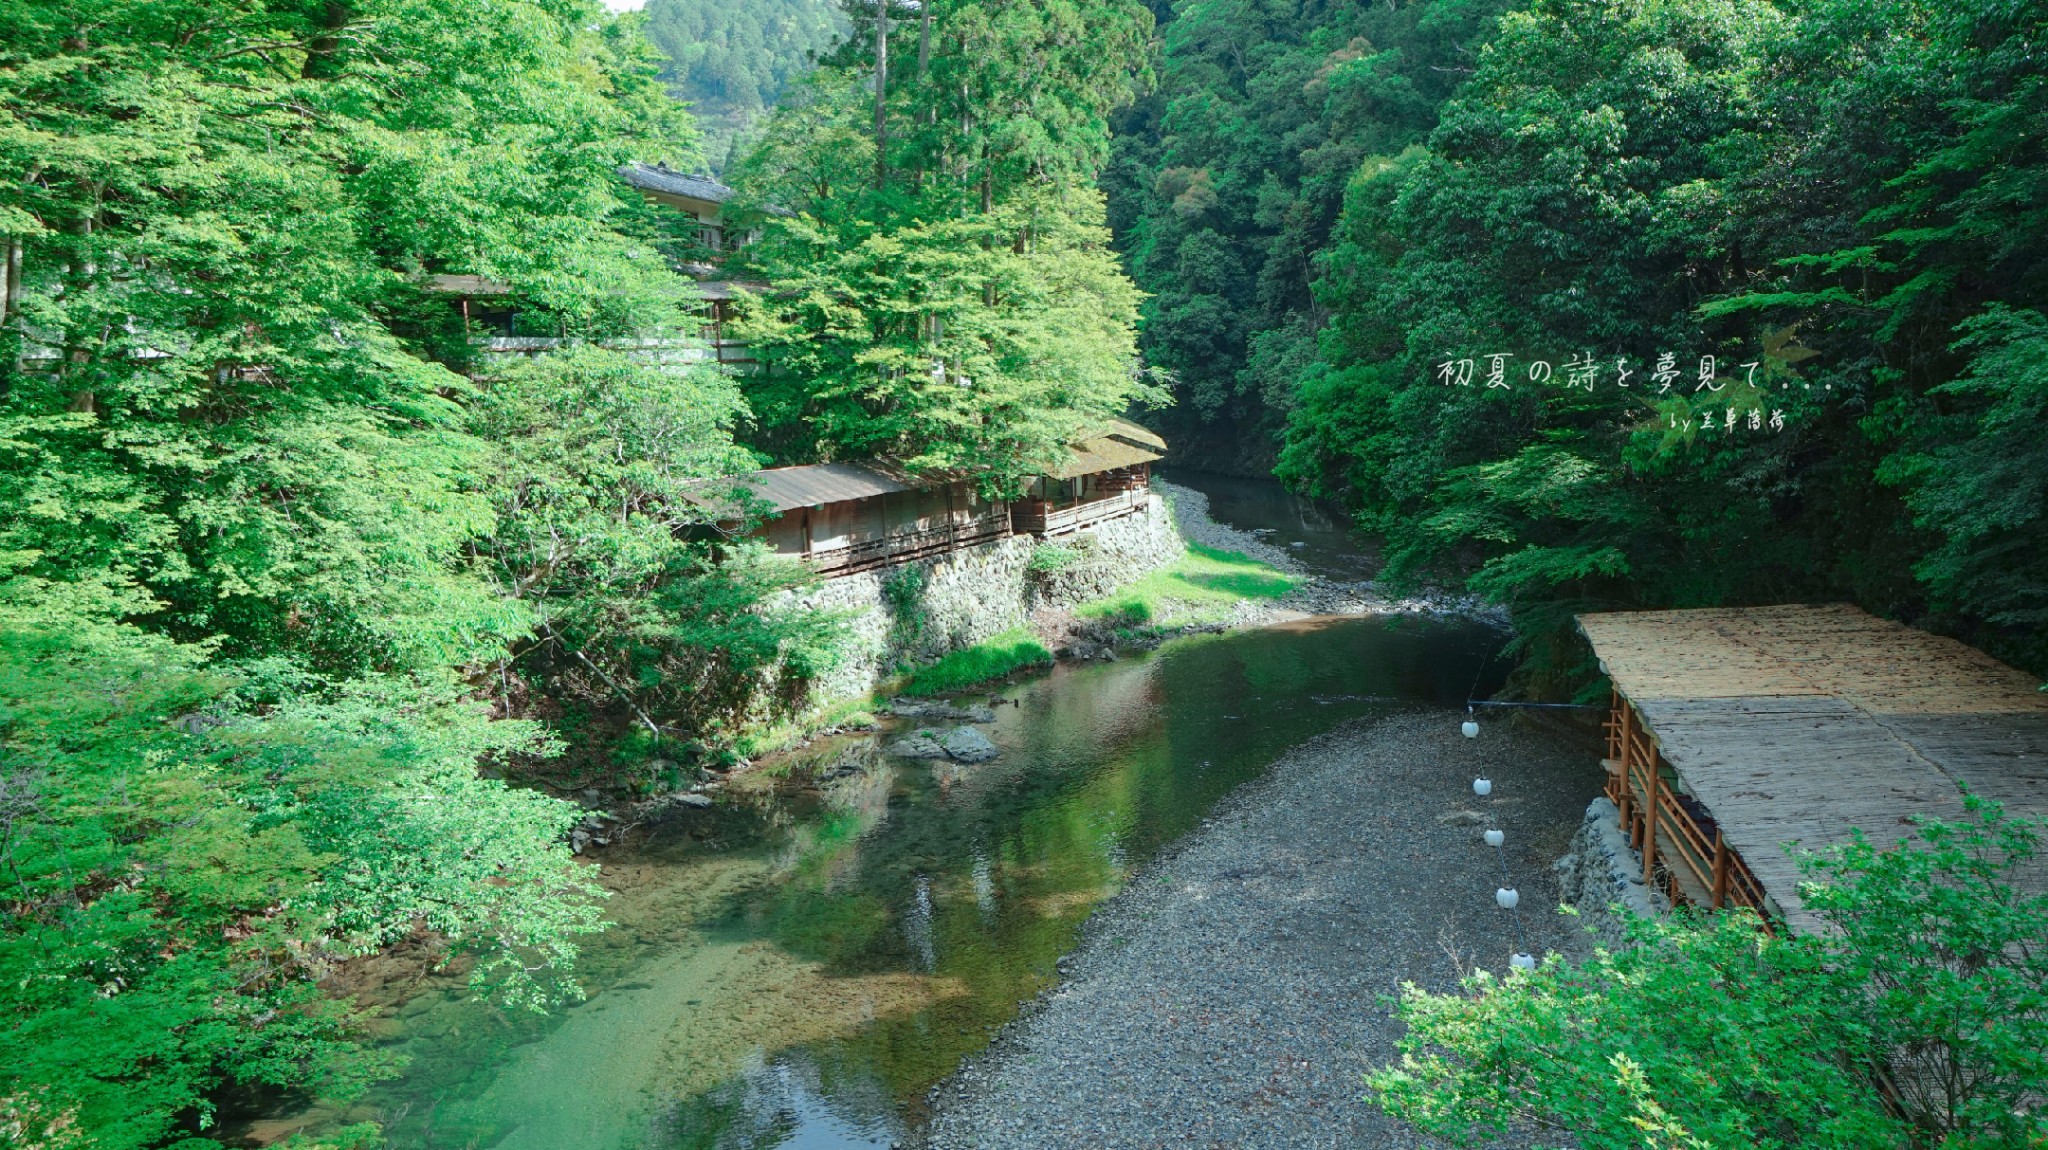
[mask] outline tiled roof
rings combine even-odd
[[[767,469],[694,484],[689,499],[719,513],[737,515],[745,505],[758,500],[777,513],[795,508],[855,500],[936,485],[937,479],[919,480],[886,465],[867,463],[831,463]]]
[[[764,502],[775,511],[869,498],[883,494],[933,488],[972,477],[963,472],[911,473],[889,459],[856,463],[833,463],[768,469],[694,484],[688,498],[712,511],[737,517],[751,499]],[[1115,420],[1104,430],[1072,444],[1068,460],[1053,477],[1068,478],[1151,462],[1161,457],[1167,444],[1158,435],[1127,421]]]
[[[630,184],[644,190],[722,204],[735,195],[735,190],[707,176],[695,176],[673,171],[664,166],[635,163],[619,168],[620,175]]]

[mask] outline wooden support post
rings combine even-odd
[[[1611,691],[1610,716],[1607,726],[1608,746],[1608,758],[1619,761],[1623,759],[1623,754],[1620,748],[1624,737],[1622,732],[1625,721],[1623,713],[1623,701],[1617,688]]]
[[[1729,885],[1730,871],[1729,849],[1726,845],[1721,832],[1717,826],[1715,834],[1712,876],[1712,892],[1711,905],[1713,909],[1720,909],[1725,905]]]
[[[1642,853],[1644,865],[1644,885],[1650,888],[1653,880],[1656,855],[1656,846],[1659,776],[1657,755],[1654,750],[1645,766],[1646,779],[1644,807],[1644,819],[1645,827],[1642,846]]]
[[[1633,808],[1633,791],[1631,771],[1631,749],[1630,731],[1632,708],[1625,698],[1616,695],[1619,700],[1617,721],[1620,737],[1620,752],[1617,757],[1620,764],[1620,781],[1619,817],[1621,829],[1633,837],[1633,829],[1631,819]]]

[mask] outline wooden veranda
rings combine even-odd
[[[1854,607],[1835,605],[1594,614],[1578,619],[1614,689],[1608,728],[1608,794],[1620,810],[1622,826],[1643,856],[1645,881],[1679,903],[1746,906],[1798,930],[1817,925],[1800,901],[1797,850],[1820,850],[1849,841],[1854,828],[1881,846],[1910,835],[1914,816],[1962,817],[1964,789],[2027,815],[2048,812],[2048,702],[2035,679],[1959,642],[1870,616]]]

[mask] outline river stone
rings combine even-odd
[[[956,761],[968,763],[979,763],[999,757],[1000,751],[989,738],[976,728],[963,726],[947,732],[940,740],[944,752]]]
[[[900,757],[930,759],[947,757],[947,751],[934,731],[919,730],[889,745],[888,753]]]
[[[986,723],[996,721],[992,708],[979,705],[960,707],[941,701],[917,701],[898,698],[890,701],[884,708],[891,714],[898,717],[945,721]]]

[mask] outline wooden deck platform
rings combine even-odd
[[[1962,787],[2023,814],[2048,814],[2048,701],[2034,678],[1960,643],[1837,605],[1593,614],[1578,619],[1618,694],[1616,729],[1637,723],[1652,743],[1649,774],[1619,775],[1650,784],[1631,793],[1625,780],[1615,793],[1655,805],[1655,765],[1667,763],[1681,791],[1703,810],[1794,930],[1817,925],[1798,900],[1799,871],[1785,844],[1813,850],[1848,841],[1853,827],[1882,844],[1907,836],[1915,813],[1951,818],[1962,815]]]

